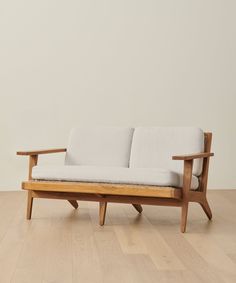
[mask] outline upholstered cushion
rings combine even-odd
[[[165,186],[182,187],[183,181],[183,175],[170,171],[161,169],[153,168],[135,168],[113,167],[89,166],[35,166],[32,173],[33,179],[42,180],[80,181],[83,182],[93,182],[116,183],[133,184],[148,185]],[[198,189],[198,178],[193,175],[191,189]]]
[[[80,165],[103,166],[109,166],[128,167],[129,165],[130,152],[132,140],[133,133],[134,129],[130,128],[112,127],[98,127],[96,128],[90,127],[86,128],[77,128],[73,129],[70,135],[69,142],[67,149],[66,157],[65,162],[66,165]]]
[[[130,164],[130,168],[164,168],[171,171],[182,173],[183,171],[183,161],[173,161],[171,156],[181,154],[187,154],[203,152],[204,148],[204,134],[201,129],[193,127],[140,127],[135,129],[133,137],[131,153]],[[194,162],[193,175],[200,176],[202,169],[202,160],[196,160]]]

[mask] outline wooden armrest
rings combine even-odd
[[[172,160],[190,160],[202,158],[206,158],[209,157],[214,156],[214,153],[206,152],[204,153],[199,153],[186,155],[172,156]]]
[[[66,152],[66,148],[59,148],[57,149],[48,149],[42,150],[26,151],[18,151],[17,154],[18,155],[30,156],[34,155],[47,154],[53,153]]]

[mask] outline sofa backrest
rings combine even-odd
[[[128,167],[129,165],[130,154],[132,139],[134,129],[126,127],[88,127],[86,128],[76,128],[72,129],[69,139],[66,156],[65,163],[67,165],[108,166],[123,167]]]
[[[130,167],[135,168],[162,168],[176,172],[183,173],[183,161],[176,161],[172,160],[172,155],[198,153],[204,151],[204,134],[201,129],[193,127],[137,127],[134,132],[131,151],[130,163]],[[193,175],[199,176],[202,171],[202,160],[194,160]]]

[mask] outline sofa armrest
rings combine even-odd
[[[204,153],[199,153],[186,155],[172,156],[172,160],[191,160],[203,158],[207,158],[215,155],[213,154],[215,153],[206,152],[202,152]]]
[[[26,151],[19,151],[18,150],[17,155],[30,156],[44,154],[57,153],[62,152],[66,152],[66,148],[58,148],[56,149],[48,149],[42,150]]]
[[[28,156],[29,156],[29,168],[28,179],[31,180],[32,180],[32,168],[37,165],[38,159],[38,155],[44,154],[57,153],[62,152],[66,152],[66,148],[59,148],[55,149],[47,149],[43,150],[25,151],[19,151],[18,150],[17,155]]]

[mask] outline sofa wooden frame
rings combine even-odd
[[[208,176],[209,162],[210,157],[214,155],[211,151],[212,133],[204,133],[205,145],[204,152],[196,154],[176,156],[171,157],[174,160],[180,160],[184,161],[183,172],[183,188],[165,187],[138,185],[115,184],[101,183],[72,182],[62,181],[41,181],[32,179],[32,168],[37,164],[39,155],[63,152],[66,152],[66,148],[53,149],[33,151],[19,151],[16,155],[22,155],[29,156],[29,168],[28,181],[22,182],[22,189],[28,190],[27,211],[27,219],[31,219],[33,202],[34,198],[62,199],[68,200],[73,207],[77,209],[78,205],[77,200],[92,201],[99,202],[99,221],[100,225],[104,225],[107,205],[108,202],[119,203],[129,203],[133,205],[136,210],[141,214],[142,208],[141,204],[171,206],[176,206],[181,208],[181,232],[185,232],[186,228],[188,210],[189,202],[199,202],[210,221],[213,216],[206,197]],[[193,164],[194,160],[199,158],[203,158],[203,166],[202,173],[199,177],[199,188],[196,190],[190,190],[191,185]]]

